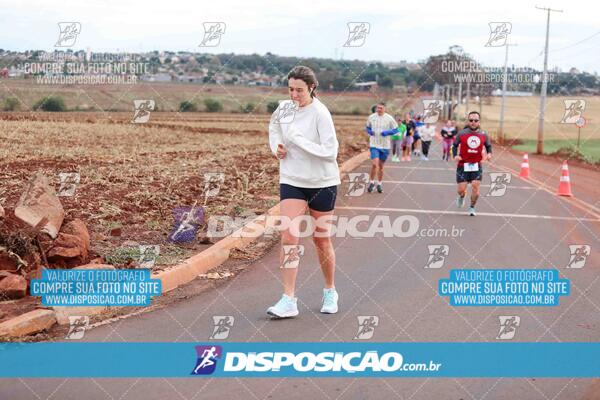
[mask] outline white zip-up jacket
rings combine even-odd
[[[338,165],[336,160],[339,146],[331,114],[325,105],[314,97],[312,103],[304,107],[294,108],[294,103],[290,100],[282,101],[273,114],[269,126],[269,142],[271,150],[275,155],[279,144],[283,144],[287,152],[286,156],[280,160],[280,183],[305,188],[320,188],[334,186],[341,183]]]

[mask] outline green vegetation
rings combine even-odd
[[[197,103],[187,100],[180,102],[179,112],[194,112],[198,111],[198,108],[196,104]]]
[[[241,107],[241,111],[244,113],[251,113],[255,111],[256,107],[255,103],[251,102],[249,102],[242,106]]]
[[[2,109],[4,111],[15,111],[19,109],[20,103],[18,99],[14,97],[9,97],[4,100],[4,103]]]
[[[52,96],[47,96],[41,99],[33,105],[33,110],[36,111],[41,110],[51,112],[57,112],[68,111],[64,101],[62,97],[58,96],[54,96],[50,95]]]
[[[208,98],[204,100],[205,108],[206,106],[206,111],[211,112],[219,112],[223,111],[223,105],[220,101],[210,98]]]
[[[576,141],[560,139],[549,139],[544,141],[544,149],[546,154],[559,154],[566,159],[568,158],[575,159],[581,159],[593,163],[600,163],[600,139],[594,139],[582,140],[578,151],[576,147]],[[528,152],[532,153],[536,151],[536,140],[524,140],[524,143],[513,147],[516,150]]]

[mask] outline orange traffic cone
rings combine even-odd
[[[523,161],[521,165],[520,177],[523,178],[529,178],[529,168],[528,155],[527,153],[523,155]]]
[[[563,162],[559,186],[557,194],[561,196],[573,196],[571,191],[571,187],[569,173],[567,161],[566,160]]]

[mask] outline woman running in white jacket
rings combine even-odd
[[[334,284],[335,254],[331,239],[331,217],[334,211],[337,192],[337,185],[341,184],[339,171],[336,159],[339,146],[331,115],[326,106],[315,97],[315,92],[318,82],[314,73],[309,67],[297,66],[288,75],[288,85],[291,100],[282,101],[271,117],[269,128],[269,139],[271,151],[280,159],[280,213],[284,221],[289,221],[289,225],[282,231],[282,246],[280,257],[284,293],[279,301],[267,310],[268,315],[279,318],[298,316],[297,300],[295,292],[299,251],[299,231],[302,218],[308,208],[310,216],[317,221],[312,235],[325,281],[321,309],[321,313],[336,313],[338,309],[338,295]]]

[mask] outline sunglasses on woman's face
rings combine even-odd
[[[469,119],[469,122],[479,122],[479,119]]]

